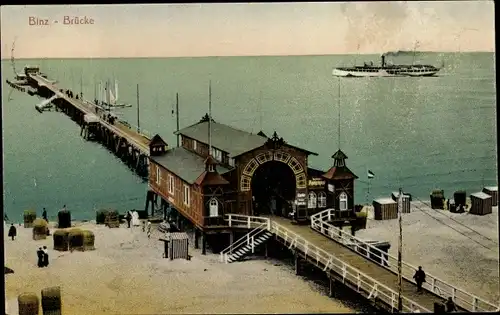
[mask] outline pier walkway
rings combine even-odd
[[[51,81],[36,73],[31,73],[28,80],[31,87],[37,89],[37,94],[48,99],[54,96],[58,96],[52,102],[58,109],[63,111],[81,126],[82,132],[86,138],[90,138],[89,133],[124,161],[140,175],[144,177],[148,176],[149,152],[149,145],[151,140],[151,136],[134,129],[127,123],[114,118],[110,118],[110,112],[97,105],[82,98],[71,97],[65,93]]]
[[[31,78],[37,82],[39,87],[43,86],[45,87],[72,105],[84,114],[97,115],[100,119],[100,123],[116,133],[118,135],[125,138],[144,154],[149,154],[149,144],[150,140],[149,137],[132,129],[128,126],[116,120],[112,125],[103,119],[100,114],[106,113],[98,106],[85,100],[72,98],[63,93],[61,93],[57,87],[45,78],[39,75],[30,75]]]
[[[261,229],[272,232],[278,239],[303,259],[325,271],[330,278],[349,287],[380,307],[391,312],[397,310],[398,290],[398,275],[389,269],[365,257],[345,246],[312,229],[309,225],[297,225],[285,218],[274,216],[256,217],[228,214],[227,219],[230,226],[246,225],[248,228]],[[433,312],[434,303],[444,303],[446,298],[425,289],[421,292],[417,292],[416,284],[403,278],[402,292],[403,312]],[[464,312],[472,311],[495,312],[498,308],[494,305],[480,303],[483,302],[471,295],[472,307],[457,303],[458,310]]]

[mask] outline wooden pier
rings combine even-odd
[[[228,214],[226,219],[230,226],[238,227],[245,226],[251,230],[248,242],[254,247],[251,234],[257,236],[262,232],[254,232],[259,229],[271,232],[277,240],[294,252],[295,258],[296,272],[300,273],[300,265],[306,263],[316,266],[325,272],[330,280],[330,295],[335,297],[335,290],[343,286],[348,288],[364,297],[376,307],[388,312],[397,312],[398,298],[398,275],[389,268],[366,257],[344,245],[314,230],[312,226],[292,224],[290,220],[281,217],[273,216],[260,217]],[[422,293],[417,292],[417,287],[410,277],[403,277],[402,292],[402,312],[420,312],[433,313],[435,303],[443,304],[449,296],[454,298],[458,311],[463,312],[497,312],[499,307],[483,300],[476,296],[442,282],[429,277],[429,284],[424,285]],[[221,260],[227,262],[228,253],[224,250],[221,254]],[[451,293],[447,295],[447,288],[451,288]],[[237,251],[238,247],[231,250]]]
[[[81,134],[85,139],[97,141],[101,143],[118,157],[139,175],[144,178],[148,176],[150,136],[133,129],[126,123],[118,120],[107,111],[93,103],[87,101],[59,88],[38,73],[34,73],[29,75],[27,80],[30,86],[37,90],[37,94],[45,98],[49,98],[55,96],[59,96],[52,102],[56,109],[62,111],[67,115],[81,127]]]

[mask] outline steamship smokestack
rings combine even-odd
[[[381,66],[384,67],[385,67],[385,55],[382,55],[381,58]]]

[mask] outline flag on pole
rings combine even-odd
[[[374,173],[372,171],[368,170],[368,174],[366,175],[368,175],[368,179],[370,179],[374,178]]]

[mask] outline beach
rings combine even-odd
[[[33,292],[40,298],[40,292],[44,287],[61,286],[63,314],[80,315],[96,314],[215,313],[354,313],[353,309],[323,294],[310,282],[296,276],[291,268],[281,262],[269,260],[256,260],[227,264],[219,263],[219,256],[213,254],[201,255],[201,250],[190,247],[191,260],[178,259],[172,261],[162,258],[164,244],[158,240],[162,233],[153,228],[151,239],[147,238],[141,227],[126,228],[122,223],[120,228],[110,228],[90,222],[74,223],[74,225],[94,232],[96,250],[83,252],[61,252],[53,250],[53,240],[51,235],[44,240],[32,241],[32,229],[17,226],[17,237],[13,242],[7,235],[9,225],[5,225],[5,262],[15,273],[6,275],[6,299],[10,314],[17,314],[17,296],[24,292]],[[50,265],[45,268],[37,268],[36,249],[45,245],[49,249]]]

